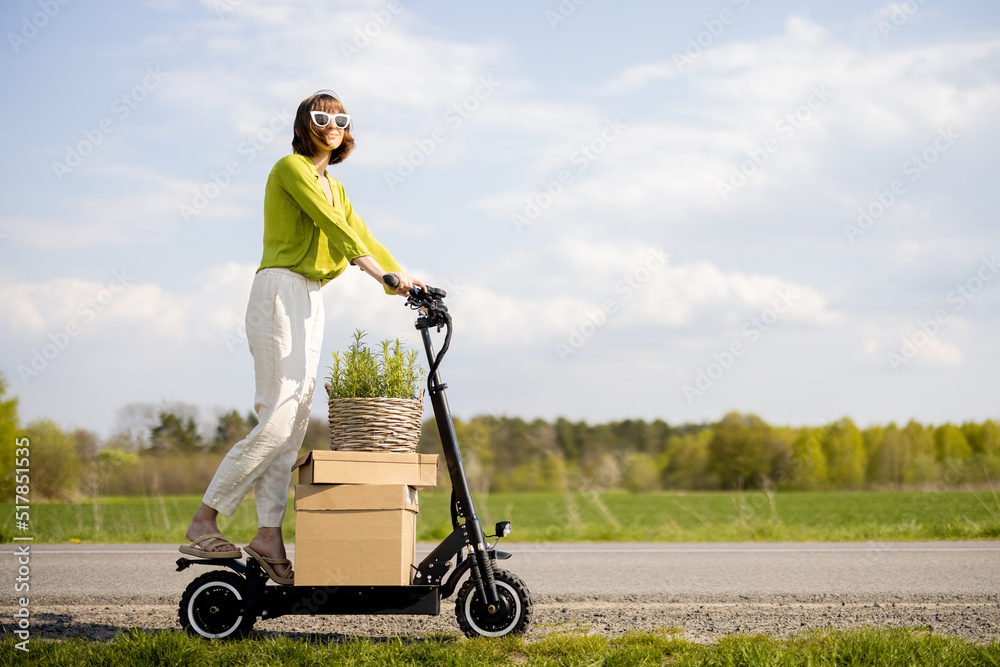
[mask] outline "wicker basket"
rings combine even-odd
[[[411,453],[415,451],[420,437],[423,411],[423,388],[418,399],[380,398],[329,398],[329,415],[331,449],[337,451],[358,451],[404,453]],[[331,385],[325,384],[329,396],[331,392]]]

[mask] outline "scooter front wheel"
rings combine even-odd
[[[525,632],[531,621],[533,606],[529,591],[523,581],[515,575],[505,570],[494,569],[494,578],[498,594],[505,603],[506,609],[491,613],[477,591],[474,581],[470,578],[465,581],[457,596],[456,605],[456,614],[458,623],[464,634],[470,637],[480,636],[498,637]]]
[[[244,637],[250,632],[256,620],[256,615],[248,609],[246,601],[246,582],[244,578],[232,572],[224,571],[215,571],[201,575],[193,580],[182,596],[179,608],[180,624],[189,632],[211,639],[227,639]]]

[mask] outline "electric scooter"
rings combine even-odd
[[[211,639],[239,638],[248,634],[257,620],[290,615],[344,615],[359,614],[440,615],[441,601],[454,594],[465,574],[469,575],[456,595],[456,618],[464,635],[495,637],[524,633],[532,620],[533,602],[524,581],[512,573],[497,567],[497,561],[509,559],[511,554],[495,549],[497,542],[510,533],[510,521],[497,522],[494,535],[485,535],[471,495],[439,368],[452,338],[452,319],[444,302],[445,290],[413,286],[405,304],[419,313],[415,325],[421,336],[428,362],[428,389],[452,486],[450,508],[453,531],[414,569],[412,586],[289,586],[273,584],[256,560],[248,557],[245,564],[236,559],[210,559],[183,557],[175,561],[179,572],[193,565],[224,567],[195,577],[182,595],[179,607],[180,624],[189,632]],[[430,330],[446,330],[441,350],[435,354]],[[391,289],[399,285],[395,276],[387,275],[382,279]],[[491,545],[487,537],[495,538]]]

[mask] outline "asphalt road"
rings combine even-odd
[[[530,544],[502,543],[501,548],[515,555],[502,566],[521,576],[539,602],[567,602],[585,600],[636,602],[843,601],[847,602],[996,600],[1000,587],[1000,542],[867,543],[609,544]],[[29,580],[32,604],[175,604],[189,581],[206,569],[198,565],[177,573],[173,564],[181,555],[174,544],[120,544],[112,545],[30,545]],[[14,545],[4,545],[0,572],[9,595],[3,605],[13,604],[18,565]],[[433,545],[417,545],[420,559]]]

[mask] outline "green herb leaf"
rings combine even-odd
[[[365,340],[366,332],[358,328],[352,336],[352,342],[346,352],[332,352],[334,363],[327,368],[330,372],[327,378],[331,398],[352,398],[377,397],[414,399],[418,397],[418,389],[425,372],[418,362],[417,350],[406,351],[400,339],[380,341],[380,352],[373,353]]]

